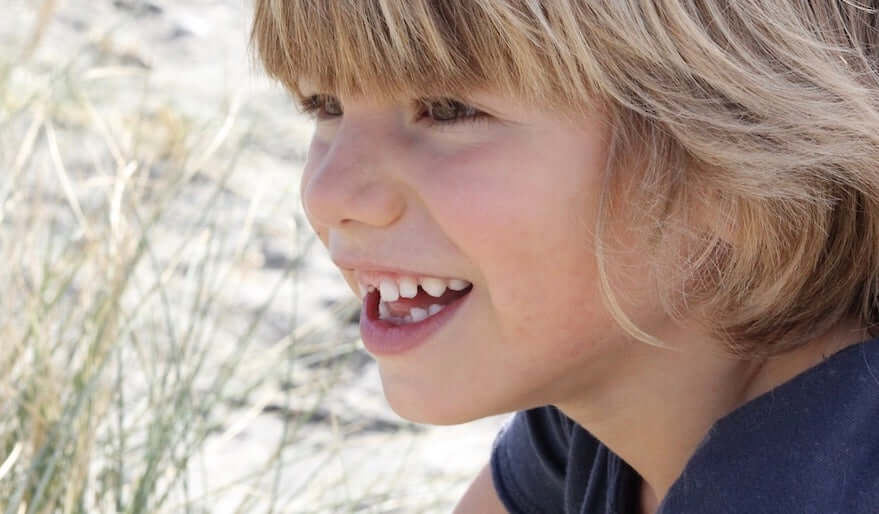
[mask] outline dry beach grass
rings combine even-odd
[[[485,457],[498,419],[448,429],[417,426],[396,418],[382,400],[374,363],[360,350],[355,323],[359,308],[310,234],[300,212],[296,188],[309,128],[280,89],[260,78],[246,54],[248,3],[244,0],[6,0],[0,20],[0,384],[0,513],[206,512],[446,512]]]

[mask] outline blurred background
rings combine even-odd
[[[308,229],[300,210],[297,185],[311,128],[282,89],[266,80],[248,53],[250,0],[0,0],[0,391],[0,513],[225,513],[448,512],[486,459],[500,417],[454,427],[418,426],[398,418],[385,403],[375,365],[358,341],[359,306]]]

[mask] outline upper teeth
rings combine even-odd
[[[381,280],[380,287],[379,287],[381,298],[384,301],[391,302],[399,300],[399,289],[397,284],[393,281],[388,279]]]
[[[399,284],[399,292],[400,296],[407,298],[414,298],[417,294],[418,285],[416,281],[411,278],[408,277],[400,279]],[[394,284],[391,282],[392,286]]]
[[[443,295],[447,287],[447,282],[439,279],[433,278],[425,278],[421,280],[421,287],[429,294],[434,297],[439,297]]]
[[[432,277],[422,277],[418,279],[411,277],[401,277],[397,278],[385,277],[378,281],[377,287],[383,302],[396,302],[400,297],[413,298],[417,295],[418,285],[432,297],[440,297],[445,293],[447,288],[456,291],[460,291],[470,286],[469,282],[459,279],[443,279]],[[361,297],[375,287],[373,284],[361,282]]]
[[[449,282],[449,288],[455,291],[459,291],[467,288],[471,284],[468,282],[463,280],[455,279],[450,279]]]

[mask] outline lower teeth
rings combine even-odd
[[[409,314],[401,317],[392,315],[386,302],[379,302],[379,319],[396,325],[409,324],[422,321],[427,318],[432,316],[441,311],[446,306],[437,304],[433,304],[427,310],[419,308],[415,308],[411,309]]]

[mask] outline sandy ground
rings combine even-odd
[[[96,107],[110,122],[124,123],[124,115],[138,109],[159,117],[165,113],[182,126],[201,129],[205,135],[191,146],[206,150],[205,176],[219,175],[231,160],[237,164],[226,185],[224,228],[234,241],[237,232],[255,231],[257,244],[248,249],[248,266],[235,268],[236,288],[222,291],[220,301],[228,309],[232,325],[237,312],[253,312],[288,265],[308,248],[303,265],[297,270],[298,286],[281,291],[258,335],[267,344],[306,323],[322,326],[318,337],[344,345],[358,342],[354,322],[329,314],[332,307],[351,306],[351,295],[319,245],[310,245],[296,190],[310,130],[279,86],[266,81],[247,53],[250,3],[242,0],[61,0],[38,48],[15,79],[24,85],[72,62],[85,73]],[[417,426],[399,419],[384,402],[375,364],[361,351],[322,394],[317,415],[297,431],[297,446],[283,458],[289,461],[278,481],[290,512],[447,512],[486,458],[501,417],[454,427]],[[278,383],[268,382],[239,405],[227,407],[221,421],[226,430],[208,440],[199,468],[210,472],[193,481],[194,493],[213,490],[259,467],[281,436],[284,405],[310,402],[313,398],[287,398]],[[5,0],[0,21],[0,52],[7,56],[20,55],[38,15],[38,0]],[[60,142],[72,174],[86,180],[96,170],[77,152],[88,147],[71,134],[62,133]],[[228,488],[221,499],[206,509],[211,512],[228,512],[245,496],[258,498],[251,512],[261,512],[258,500],[266,492],[245,482]],[[185,202],[179,205],[179,223],[161,227],[163,239],[169,247],[188,236],[181,228],[198,216]]]

